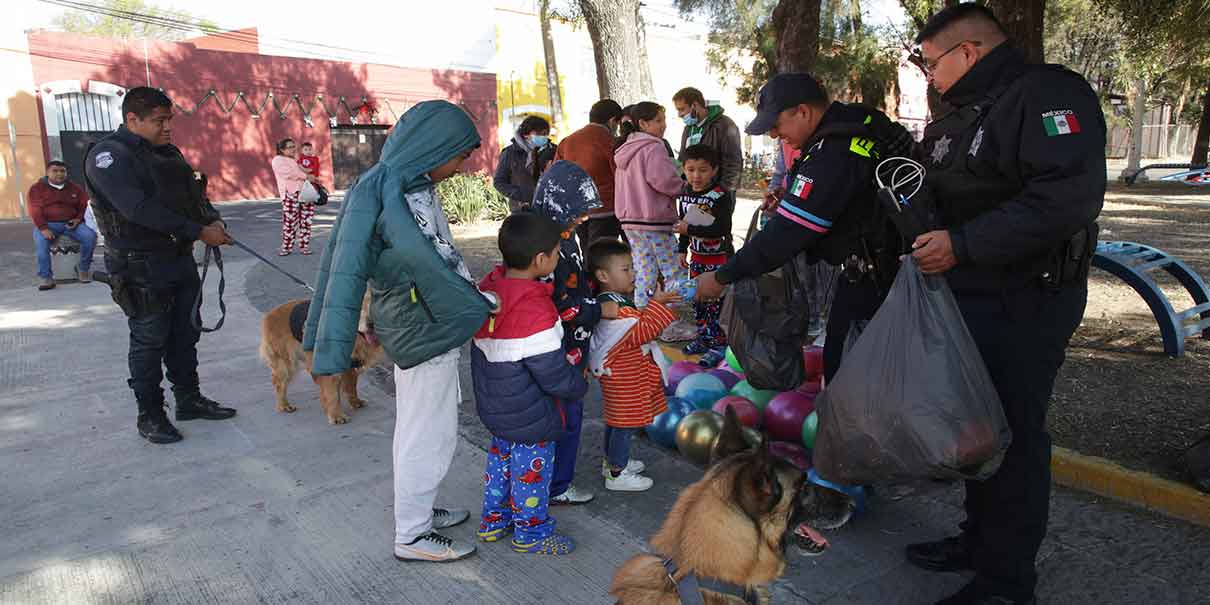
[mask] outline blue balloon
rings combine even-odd
[[[863,486],[849,486],[833,483],[821,478],[814,467],[808,471],[808,480],[817,485],[847,494],[854,500],[855,506],[855,514],[863,513],[865,505],[865,494]]]
[[[676,396],[692,403],[696,409],[710,409],[717,400],[727,395],[728,390],[725,384],[717,377],[707,373],[696,373],[685,377],[677,387]]]
[[[669,448],[676,448],[676,443],[675,439],[677,426],[686,415],[695,410],[692,403],[676,397],[670,397],[667,401],[668,410],[654,418],[652,424],[648,425],[645,430],[648,437],[657,444]]]

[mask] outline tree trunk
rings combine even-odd
[[[546,72],[546,76],[552,121],[554,125],[562,124],[563,119],[562,100],[550,21],[549,8],[550,0],[540,0],[539,14]]]
[[[1192,154],[1191,163],[1198,166],[1205,166],[1207,162],[1208,150],[1210,150],[1210,86],[1207,86],[1202,98],[1203,104],[1203,109]]]
[[[654,100],[655,95],[653,82],[651,74],[646,43],[646,38],[645,21],[639,11],[639,5],[636,5],[635,14],[637,27],[636,29],[640,68],[640,92],[644,100]]]
[[[1028,63],[1044,63],[1043,31],[1046,0],[996,0],[991,6],[994,13],[1004,26],[1010,38],[1024,53]]]
[[[1177,126],[1177,132],[1179,135],[1182,116],[1189,94],[1191,86],[1191,78],[1185,77],[1182,84],[1181,90],[1177,99],[1172,116],[1171,123]],[[1166,155],[1170,157],[1174,155],[1176,140],[1180,137],[1176,136],[1171,136],[1167,142],[1168,146],[1167,148],[1168,152]]]
[[[856,37],[860,37],[863,32],[863,25],[860,0],[850,0],[850,6],[851,32]]]
[[[579,4],[584,15],[593,45],[599,92],[601,98],[613,99],[623,106],[643,100],[636,17],[639,0],[579,0]]]
[[[780,0],[771,17],[776,41],[777,55],[776,73],[809,71],[813,65],[818,54],[820,27],[820,0]]]

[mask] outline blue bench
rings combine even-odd
[[[1160,328],[1165,353],[1174,358],[1182,356],[1185,349],[1185,340],[1200,333],[1202,338],[1210,340],[1210,292],[1201,277],[1182,261],[1156,248],[1132,242],[1100,241],[1092,261],[1093,266],[1111,273],[1131,286],[1147,303]],[[1161,269],[1177,279],[1193,298],[1195,306],[1180,312],[1175,311],[1167,297],[1151,275],[1152,271]]]

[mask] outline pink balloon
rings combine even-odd
[[[754,403],[744,397],[733,395],[729,395],[718,400],[712,407],[713,411],[725,416],[727,406],[730,407],[735,411],[740,422],[745,426],[756,428],[760,426],[761,413]]]
[[[764,425],[766,430],[773,439],[780,441],[797,442],[801,439],[803,423],[808,415],[814,410],[814,397],[797,391],[787,391],[774,396],[764,410]]]

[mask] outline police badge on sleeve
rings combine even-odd
[[[97,168],[105,169],[109,167],[115,162],[111,152],[106,151],[98,153],[95,157],[95,164]]]

